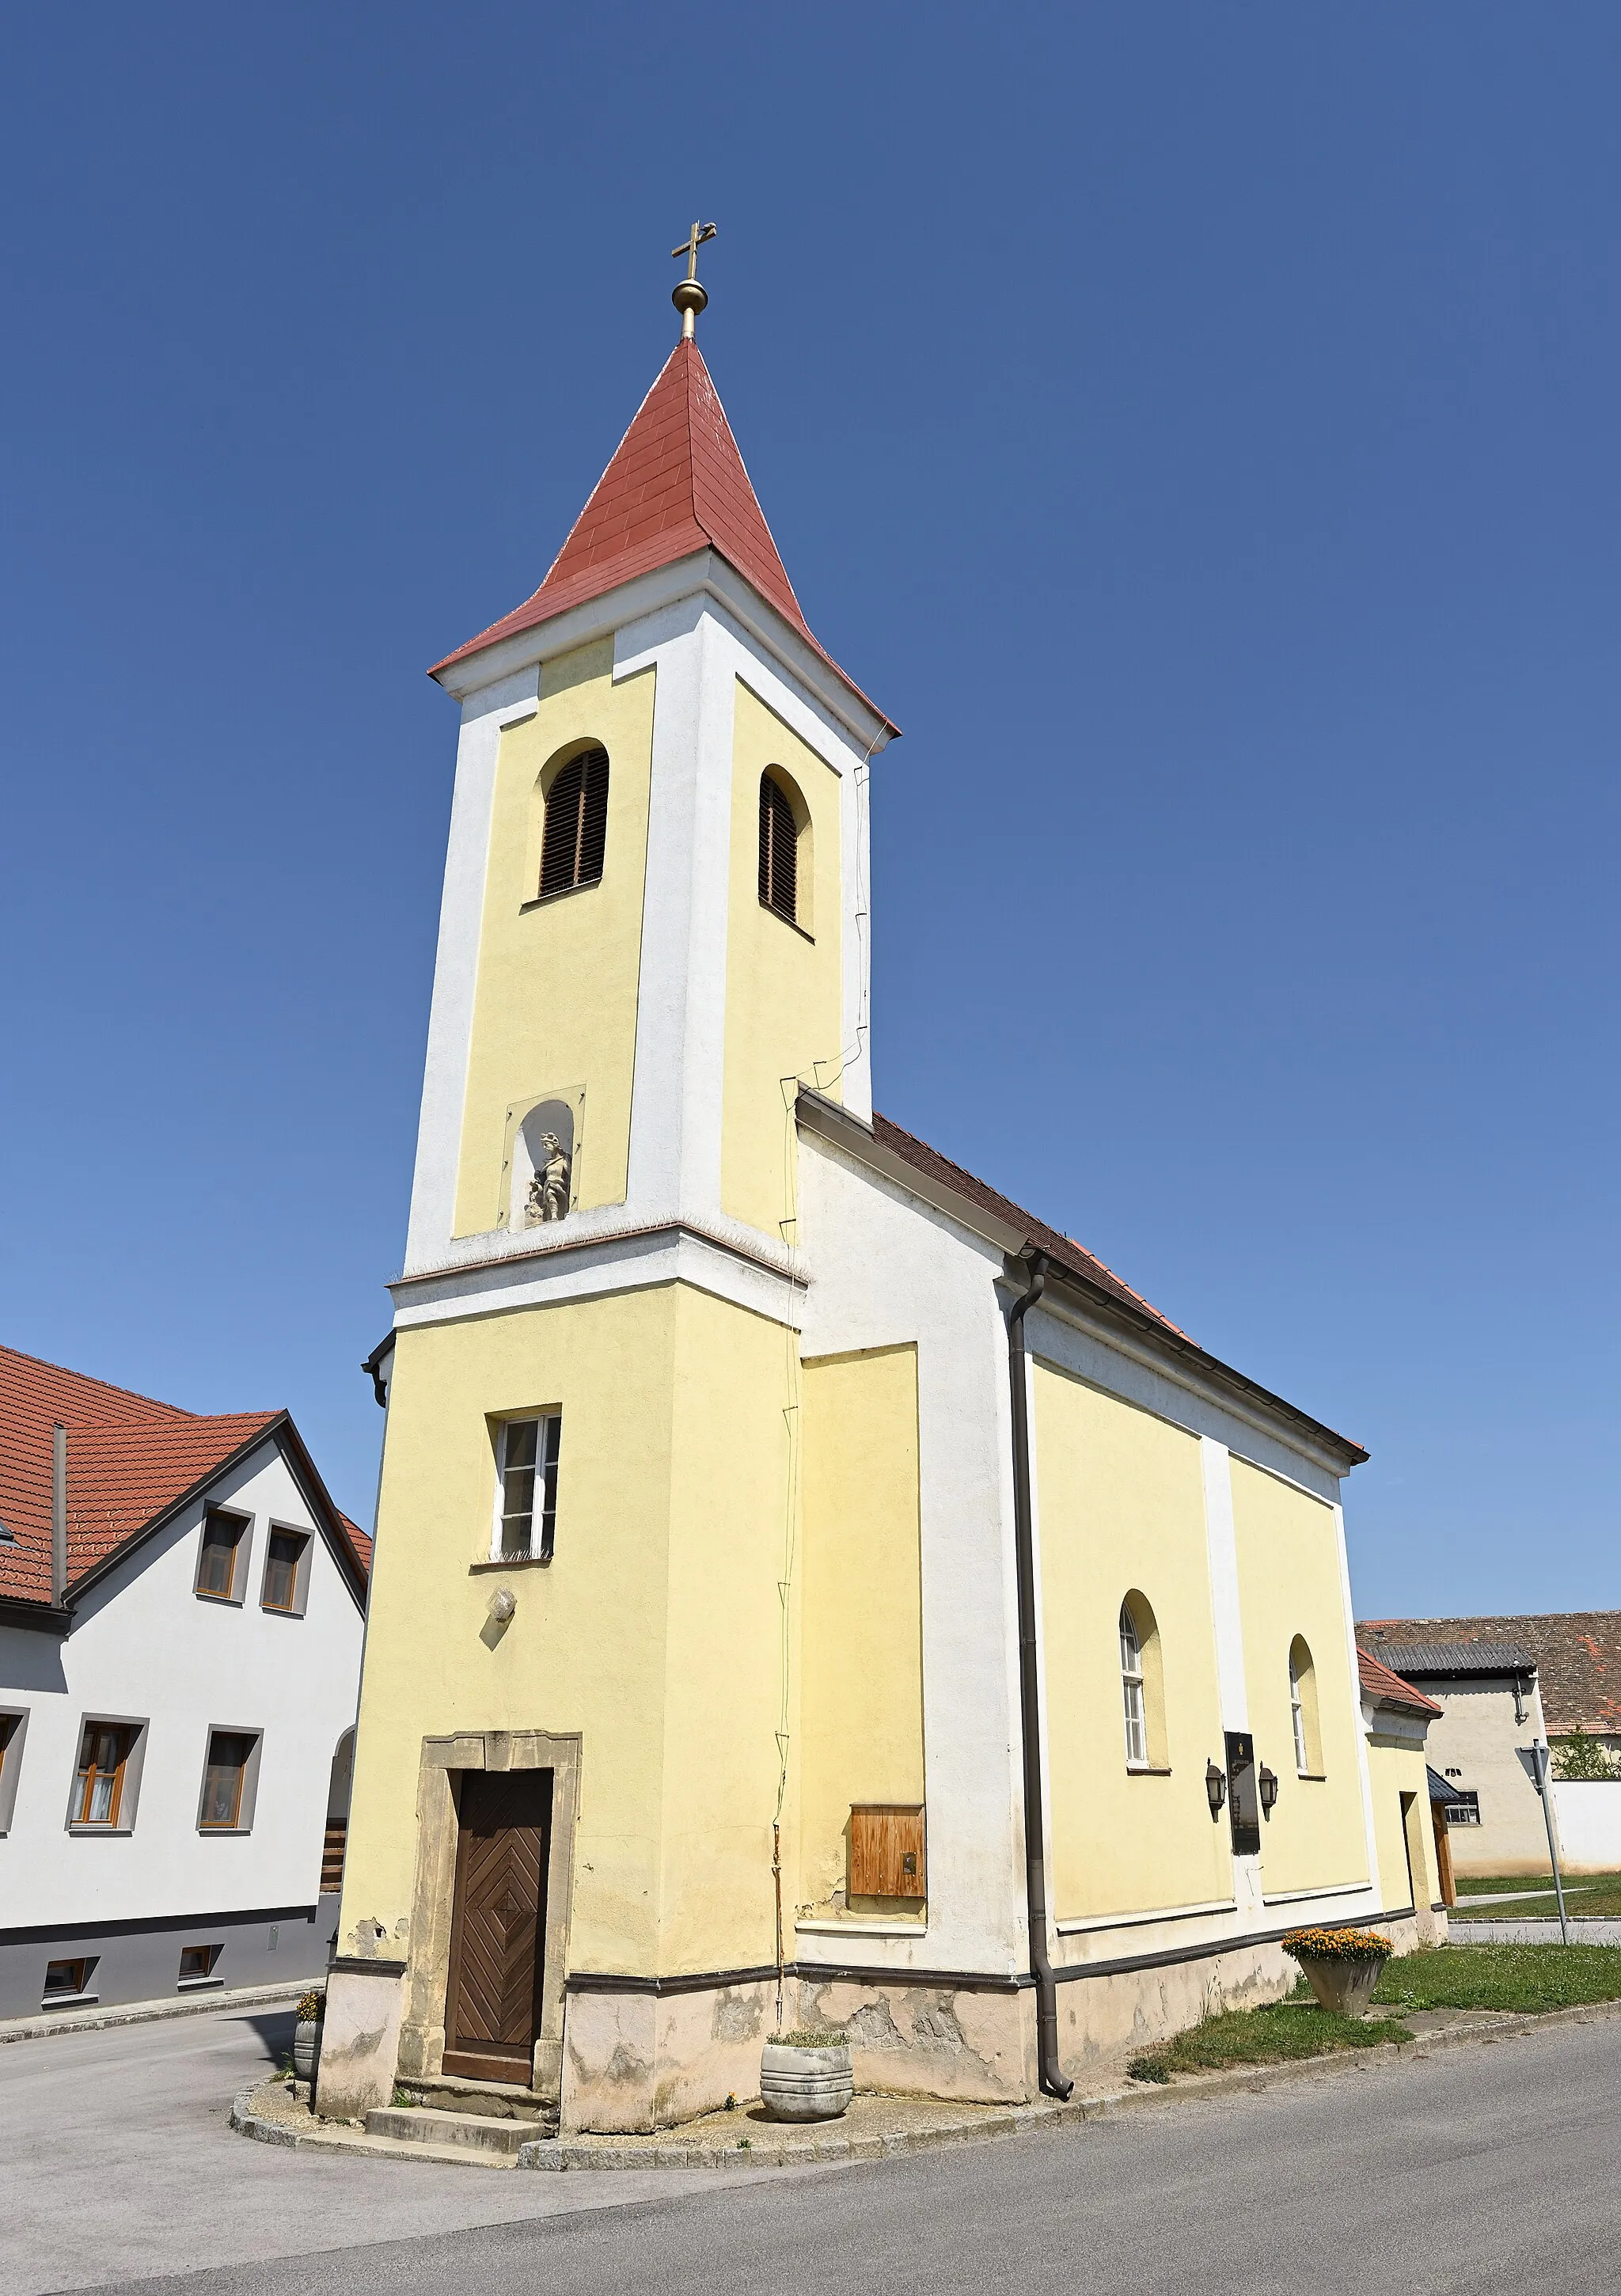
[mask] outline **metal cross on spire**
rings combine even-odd
[[[686,241],[671,250],[672,258],[678,259],[684,255],[687,260],[686,276],[673,291],[672,299],[682,316],[682,340],[694,340],[696,317],[708,305],[707,292],[696,278],[696,258],[699,246],[716,236],[718,228],[715,223],[701,224],[694,219]]]

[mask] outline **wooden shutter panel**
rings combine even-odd
[[[569,761],[555,776],[546,802],[539,892],[541,898],[601,882],[604,867],[610,759],[605,750],[594,748]]]
[[[871,1805],[853,1806],[850,1812],[848,1896],[919,1899],[926,1896],[924,1809],[921,1806]]]
[[[762,903],[790,922],[797,922],[797,865],[798,831],[787,795],[768,773],[761,777],[759,813],[758,895]]]

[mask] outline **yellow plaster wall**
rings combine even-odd
[[[722,1201],[725,1211],[776,1238],[789,1207],[789,1132],[781,1079],[791,1075],[815,1085],[822,1062],[821,1087],[837,1099],[841,1034],[840,804],[839,777],[741,682],[735,684],[734,753],[723,1117]],[[782,768],[801,793],[811,816],[812,869],[799,896],[802,917],[808,890],[810,939],[763,906],[758,898],[758,795],[761,773],[771,764]]]
[[[1262,1827],[1263,1882],[1268,1894],[1368,1879],[1357,1744],[1361,1704],[1349,1676],[1337,1527],[1330,1506],[1235,1456],[1231,1469],[1248,1705],[1257,1763],[1272,1767],[1279,1780],[1278,1803]],[[1289,1655],[1294,1636],[1303,1635],[1311,1651],[1316,1679],[1323,1776],[1302,1781],[1296,1769],[1289,1696]]]
[[[1035,1416],[1052,1825],[1052,1903],[1057,1920],[1231,1899],[1233,1890],[1228,1827],[1210,1822],[1204,1766],[1223,1746],[1198,1439],[1041,1362],[1035,1372]],[[1127,1768],[1117,1622],[1124,1597],[1134,1589],[1152,1604],[1162,1651],[1167,1776],[1132,1774]]]
[[[456,1199],[456,1233],[484,1233],[498,1223],[508,1106],[545,1093],[585,1086],[586,1096],[576,1179],[578,1209],[621,1201],[626,1193],[650,791],[654,670],[613,684],[611,637],[544,664],[537,714],[502,734],[498,755]],[[604,875],[598,885],[536,903],[539,862],[537,781],[559,750],[589,738],[603,745],[610,759]]]
[[[803,1514],[799,1758],[801,1821],[799,1903],[825,1912],[847,1879],[847,1825],[852,1803],[922,1803],[924,1793],[917,1366],[915,1345],[807,1362],[803,1369]]]
[[[421,1740],[462,1729],[536,1728],[583,1737],[569,1967],[648,1974],[768,1962],[775,1937],[769,1858],[782,1656],[778,1595],[787,1482],[785,1332],[765,1320],[679,1284],[400,1332],[397,1340],[341,1916],[346,1941],[360,1920],[381,1921],[391,1939],[411,1910]],[[560,1405],[562,1412],[555,1557],[551,1565],[473,1570],[487,1556],[496,1488],[490,1419]],[[504,1584],[517,1595],[517,1615],[492,1650],[481,1638],[492,1590]]]
[[[780,1326],[684,1285],[675,1291],[675,1371],[664,1746],[661,1969],[665,1972],[764,1964],[774,1956],[774,1905],[770,1863],[784,1654],[779,1594],[788,1494],[787,1347],[797,1342]],[[793,1808],[786,1811],[784,1906],[791,1917]]]
[[[381,1921],[391,1939],[412,1908],[418,1765],[422,1738],[464,1729],[526,1728],[583,1733],[583,1765],[571,1959],[575,1965],[651,1972],[655,1964],[663,1750],[666,1603],[673,1447],[671,1369],[677,1302],[670,1287],[397,1333],[363,1682],[340,1930],[345,1952],[357,1920]],[[469,1571],[488,1554],[496,1477],[489,1418],[560,1404],[563,1414],[554,1562],[494,1573]],[[492,1590],[503,1583],[517,1595],[517,1615],[492,1651],[480,1637]]]
[[[1440,1894],[1429,1803],[1426,1759],[1421,1751],[1376,1736],[1368,1744],[1370,1784],[1373,1807],[1381,1910],[1396,1910],[1412,1902],[1422,1911],[1438,1901]],[[1411,1886],[1400,1802],[1403,1793],[1414,1794],[1420,1823],[1415,1829],[1415,1855]]]

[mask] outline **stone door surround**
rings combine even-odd
[[[398,2059],[400,2077],[437,2077],[442,2072],[458,1833],[454,1772],[552,1769],[553,1786],[540,2023],[534,2051],[532,2086],[537,2095],[561,2102],[564,1997],[581,1761],[581,1735],[524,1730],[463,1733],[422,1740],[417,1799],[417,1850]]]

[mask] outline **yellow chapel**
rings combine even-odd
[[[387,1418],[341,1909],[316,2101],[340,2120],[388,2104],[397,2085],[529,2098],[568,2129],[649,2129],[757,2092],[761,2042],[803,2021],[847,2033],[858,2086],[995,2101],[1051,2094],[1218,2004],[1276,1998],[1294,1979],[1278,1939],[1298,1923],[1379,1923],[1404,1948],[1443,1926],[1425,1778],[1422,1708],[1357,1666],[1340,1500],[1361,1448],[1207,1352],[1087,1251],[872,1111],[868,849],[883,830],[883,752],[898,730],[813,637],[693,334],[704,298],[689,266],[679,339],[535,595],[434,668],[462,713],[409,1226],[390,1335],[372,1362]]]

